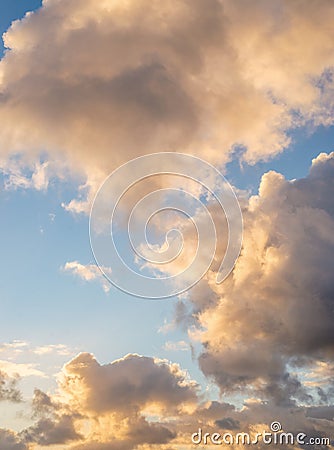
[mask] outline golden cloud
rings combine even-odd
[[[285,1],[269,3],[263,0],[254,3],[244,0],[176,0],[172,5],[146,0],[124,2],[81,0],[49,0],[44,2],[42,8],[13,23],[4,38],[8,49],[0,64],[0,95],[1,145],[3,157],[20,152],[27,164],[32,164],[41,151],[48,151],[51,162],[66,162],[74,174],[78,172],[88,177],[87,186],[96,188],[103,178],[122,163],[134,157],[151,152],[168,151],[190,152],[220,164],[228,162],[237,145],[245,148],[242,159],[250,163],[269,158],[284,150],[289,143],[288,130],[306,123],[331,125],[333,113],[331,70],[333,66],[332,40],[333,5],[330,1],[314,2]],[[39,169],[32,184],[40,188],[46,185],[46,167]],[[88,207],[83,200],[69,205],[74,211],[81,211]]]

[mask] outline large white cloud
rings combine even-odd
[[[0,64],[0,86],[1,152],[4,156],[14,152],[22,152],[30,165],[39,152],[49,152],[51,159],[63,162],[64,156],[71,168],[87,176],[89,186],[96,186],[106,174],[123,162],[144,153],[171,150],[190,152],[222,164],[229,159],[235,145],[242,145],[247,149],[242,158],[252,163],[281,152],[289,143],[287,131],[304,123],[331,125],[333,109],[331,71],[333,66],[332,41],[333,4],[329,1],[261,1],[257,2],[224,0],[178,0],[170,4],[144,0],[137,1],[47,0],[40,10],[13,24],[4,37],[8,50]],[[84,204],[72,203],[71,207],[78,212]],[[43,177],[43,187],[48,182]]]
[[[252,197],[244,205],[244,218],[245,224],[243,249],[232,274],[222,285],[215,285],[215,269],[196,287],[188,295],[194,305],[192,323],[187,318],[187,325],[197,323],[201,326],[197,331],[190,331],[193,338],[199,340],[204,346],[199,362],[205,374],[214,378],[223,391],[254,390],[265,399],[272,398],[279,404],[292,404],[297,400],[303,402],[330,402],[333,394],[330,377],[317,393],[314,384],[322,378],[319,371],[319,364],[323,363],[326,368],[333,356],[334,347],[333,266],[334,242],[334,208],[333,197],[334,153],[319,155],[313,162],[309,175],[304,179],[288,181],[280,173],[270,172],[263,176],[258,195]],[[315,380],[305,383],[306,373],[314,374]]]
[[[82,404],[85,409],[98,413],[117,411],[126,415],[139,408],[143,408],[152,404],[158,408],[161,403],[162,409],[168,408],[175,412],[185,404],[196,400],[196,384],[189,380],[187,381],[186,376],[176,364],[170,364],[165,361],[154,360],[153,358],[134,355],[129,355],[108,365],[100,365],[91,354],[82,353],[65,366],[64,378],[62,388],[67,395],[72,396]]]
[[[166,450],[182,448],[187,449],[194,448],[190,437],[201,428],[203,432],[235,435],[239,432],[249,432],[253,437],[256,432],[268,431],[270,424],[273,420],[280,421],[284,430],[295,433],[304,432],[310,437],[324,436],[330,438],[333,422],[333,408],[326,406],[308,408],[304,406],[278,404],[272,401],[264,402],[257,398],[245,399],[241,409],[222,401],[207,401],[198,393],[197,385],[186,376],[177,365],[137,355],[130,355],[105,365],[100,365],[92,354],[82,353],[65,365],[58,386],[58,392],[51,394],[36,390],[32,404],[34,424],[18,433],[7,430],[0,430],[0,450],[32,448],[58,450],[59,448],[71,450]],[[260,439],[257,448],[266,448]],[[239,445],[230,448],[248,448]]]
[[[33,404],[34,417],[38,419],[36,423],[19,434],[23,443],[38,443],[41,447],[60,444],[75,448],[103,449],[105,448],[130,450],[143,444],[160,446],[172,440],[177,435],[164,419],[175,421],[178,415],[196,408],[198,386],[176,364],[137,355],[130,355],[105,365],[100,365],[92,354],[81,353],[64,366],[62,377],[59,380],[59,389],[57,395],[50,395],[36,389]]]

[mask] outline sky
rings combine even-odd
[[[308,437],[330,438],[325,447],[308,444],[308,448],[333,448],[334,300],[333,268],[334,242],[334,166],[333,3],[329,0],[300,1],[178,0],[164,5],[160,1],[14,0],[0,2],[0,218],[1,266],[0,289],[0,450],[188,450],[194,447],[191,436],[201,428],[210,433],[261,433],[277,420],[285,431],[306,433]],[[117,279],[120,261],[109,262],[107,252],[99,269],[96,259],[97,247],[91,247],[92,234],[108,239],[101,246],[109,251],[111,199],[122,186],[128,189],[120,201],[118,221],[112,230],[120,253],[142,281],[145,276],[174,295],[157,299],[134,296],[117,288],[115,283],[134,291],[127,278]],[[222,284],[216,283],[228,241],[228,230],[238,230],[238,213],[243,215],[242,249]],[[223,197],[224,209],[207,190],[208,186],[227,195],[225,178],[233,187],[236,197]],[[182,233],[184,246],[178,256],[161,265],[158,259],[178,248]],[[142,230],[147,223],[154,246],[145,246]],[[153,159],[133,159],[159,152],[157,168]],[[128,235],[140,242],[137,248],[129,246]],[[98,191],[109,175],[112,184]],[[173,174],[168,174],[168,158],[172,158]],[[209,256],[210,267],[198,278]],[[200,248],[194,231],[202,230]],[[152,178],[140,176],[146,171],[156,173]],[[183,284],[195,285],[182,293]],[[194,258],[192,270],[183,274]],[[188,156],[177,160],[177,152]]]

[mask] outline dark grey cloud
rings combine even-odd
[[[221,429],[230,430],[235,430],[239,429],[240,425],[240,423],[236,420],[230,417],[226,417],[228,418],[219,419],[215,421],[215,425]]]
[[[309,407],[306,411],[306,416],[309,417],[317,419],[325,419],[330,421],[334,421],[334,406],[332,405],[330,406],[321,406]]]
[[[28,447],[24,443],[20,441],[15,433],[9,430],[4,429],[0,429],[0,450],[28,450]]]
[[[63,415],[59,417],[54,417],[51,419],[47,418],[38,420],[38,422],[32,426],[26,429],[20,434],[20,438],[27,443],[36,443],[42,446],[45,446],[65,444],[71,441],[75,441],[79,440],[83,437],[75,431],[73,420],[73,417],[67,415]]]

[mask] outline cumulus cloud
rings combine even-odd
[[[14,377],[10,377],[9,375],[4,372],[0,370],[0,401],[4,401],[5,400],[13,402],[20,402],[22,398],[21,397],[21,393],[17,386],[18,382],[18,376]]]
[[[21,443],[19,439],[15,433],[9,430],[4,429],[0,429],[0,450],[28,450],[28,448],[22,441]]]
[[[222,164],[228,161],[237,146],[245,148],[241,158],[249,163],[268,158],[284,150],[289,143],[288,130],[305,124],[330,125],[333,117],[332,80],[333,55],[331,45],[334,10],[331,1],[312,2],[281,1],[268,2],[261,0],[254,5],[246,0],[178,0],[171,5],[147,0],[118,2],[83,0],[47,0],[39,10],[14,23],[4,36],[7,51],[0,64],[0,91],[1,145],[3,156],[20,153],[31,159],[46,150],[52,160],[66,160],[73,172],[80,172],[87,177],[87,187],[96,187],[111,170],[133,157],[152,152],[171,150],[190,152]],[[34,184],[38,189],[47,186],[46,166],[42,166],[35,174]],[[69,207],[78,213],[90,205],[83,200],[70,203]],[[28,184],[17,177],[11,182]]]
[[[73,418],[70,416],[63,415],[58,418],[53,417],[52,419],[47,418],[45,419],[41,419],[34,425],[25,430],[20,437],[27,443],[33,442],[43,446],[48,446],[58,444],[65,444],[68,442],[81,439],[81,436],[74,430]]]
[[[91,353],[81,353],[65,365],[58,381],[58,390],[52,394],[36,389],[32,404],[32,417],[35,423],[18,433],[0,430],[0,449],[11,449],[10,445],[1,447],[2,441],[14,445],[13,449],[25,449],[38,445],[38,448],[62,448],[70,450],[140,450],[166,450],[177,448],[192,448],[191,435],[200,428],[206,432],[232,433],[248,432],[253,435],[257,432],[268,431],[271,421],[276,420],[281,422],[284,430],[296,433],[302,431],[311,436],[329,436],[333,423],[333,408],[329,406],[308,407],[291,404],[278,404],[271,400],[263,401],[259,398],[245,399],[241,408],[222,401],[206,401],[199,391],[197,386],[177,364],[132,354],[102,366]]]
[[[83,265],[77,261],[66,262],[66,263],[62,269],[63,271],[71,273],[76,276],[87,282],[98,280],[99,281],[103,289],[106,293],[110,291],[111,286],[109,281],[103,276],[101,270],[102,269],[105,274],[111,274],[111,269],[103,266],[101,269],[96,265],[92,264]]]
[[[148,407],[153,404],[155,408],[169,409],[175,412],[185,403],[190,403],[195,400],[196,384],[186,380],[186,375],[180,369],[177,364],[170,364],[165,361],[156,360],[152,358],[135,355],[129,355],[108,365],[100,365],[91,354],[83,353],[77,357],[65,366],[62,388],[67,394],[83,405],[85,409],[97,413],[115,411],[127,415],[139,408]],[[75,383],[75,389],[73,389],[73,379]]]
[[[222,285],[215,285],[216,262],[201,283],[189,292],[189,300],[194,303],[192,311],[181,299],[178,304],[175,324],[184,324],[192,338],[203,345],[198,363],[205,375],[215,381],[223,393],[237,394],[236,404],[243,400],[243,407],[221,402],[203,402],[197,387],[177,365],[152,358],[130,355],[102,366],[90,353],[82,353],[64,366],[56,396],[36,391],[34,405],[37,422],[19,435],[23,443],[60,443],[59,436],[63,435],[63,444],[72,449],[133,449],[137,447],[163,449],[167,446],[188,445],[191,434],[201,427],[209,432],[238,430],[256,432],[267,428],[273,420],[279,420],[286,431],[302,431],[311,436],[330,436],[333,423],[333,316],[333,280],[332,276],[334,216],[333,194],[334,154],[323,153],[314,159],[308,176],[303,179],[288,181],[281,174],[271,171],[263,176],[258,194],[243,200],[245,231],[242,253],[232,274]],[[21,348],[24,343],[16,342],[13,347]]]
[[[334,210],[333,197],[334,153],[319,155],[313,162],[309,175],[304,179],[288,181],[281,174],[271,171],[263,176],[258,195],[252,196],[244,206],[245,229],[242,253],[231,276],[221,285],[215,285],[215,270],[211,271],[198,287],[189,292],[189,297],[194,305],[192,312],[192,326],[196,323],[201,327],[189,329],[191,337],[203,343],[203,351],[199,359],[200,366],[205,374],[215,380],[223,392],[255,390],[264,399],[272,398],[279,404],[293,404],[297,401],[304,403],[319,401],[327,396],[327,403],[333,394],[331,376],[331,362],[334,346],[333,294]],[[328,374],[321,392],[311,387],[321,378],[320,369]],[[189,310],[185,318],[189,328]]]
[[[142,444],[161,446],[174,439],[176,434],[163,419],[174,418],[182,411],[189,411],[196,407],[198,387],[177,364],[172,364],[165,361],[137,355],[128,355],[107,365],[100,365],[92,354],[82,353],[65,365],[59,381],[59,389],[57,394],[52,396],[39,390],[35,391],[33,403],[33,417],[38,419],[36,423],[19,434],[23,443],[37,443],[43,447],[55,444],[69,445],[69,448],[81,449],[120,448],[128,450],[136,448]]]

